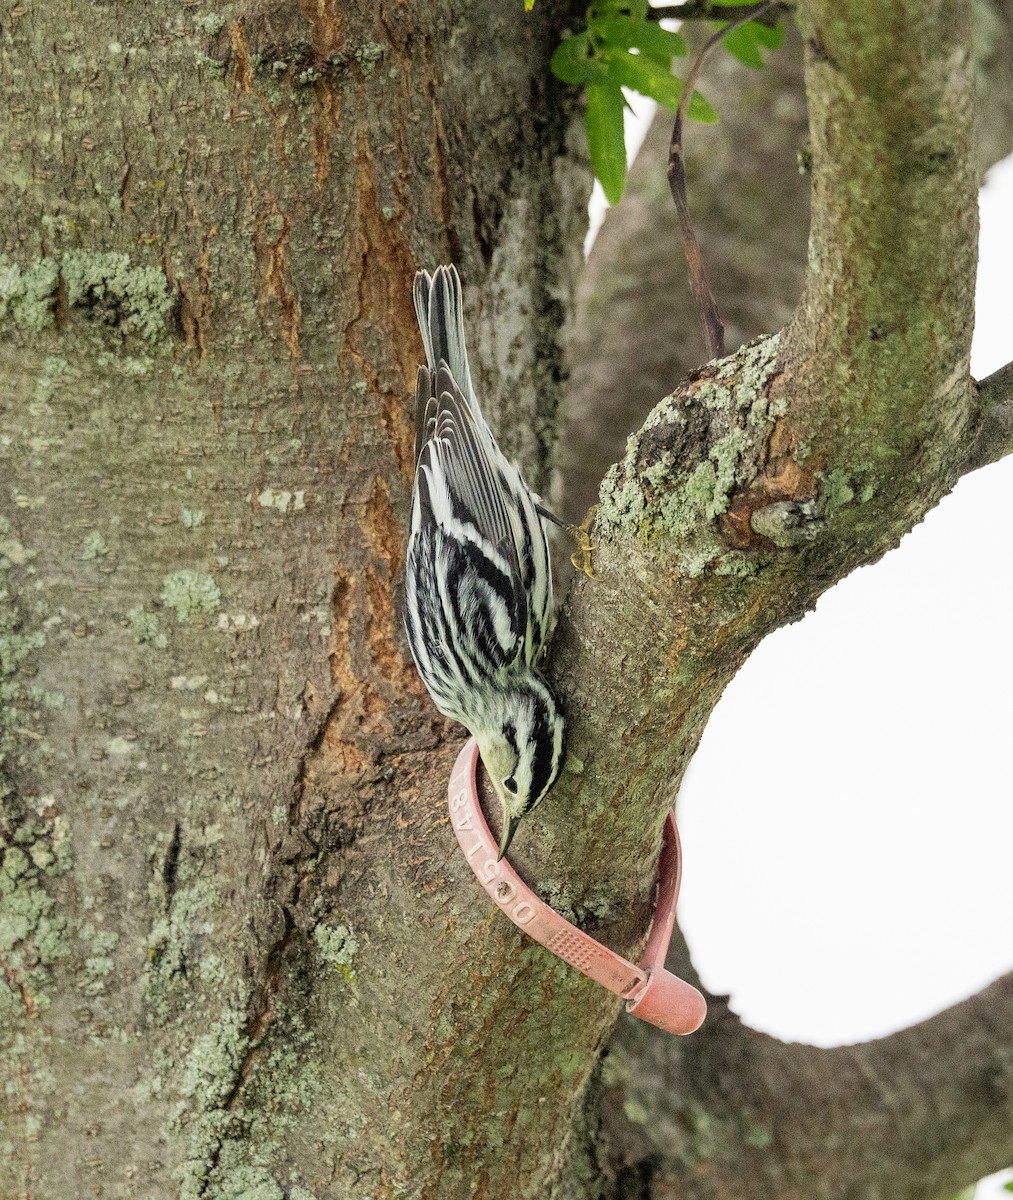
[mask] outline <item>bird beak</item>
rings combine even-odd
[[[504,809],[504,815],[503,830],[499,846],[498,861],[502,860],[506,853],[520,824],[520,819],[510,816]]]

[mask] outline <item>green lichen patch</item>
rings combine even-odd
[[[363,75],[367,76],[371,74],[378,63],[382,60],[384,52],[383,47],[376,43],[368,42],[355,49],[354,56],[362,71]]]
[[[165,648],[167,641],[166,636],[160,632],[158,618],[156,614],[148,612],[143,606],[139,605],[130,609],[126,614],[130,634],[137,643],[151,643],[160,648]]]
[[[708,461],[699,463],[692,473],[662,499],[657,509],[662,530],[688,543],[679,555],[688,574],[695,577],[722,550],[721,543],[707,526],[728,509],[735,483],[747,481],[748,469],[739,469],[750,443],[744,431],[735,427],[714,443],[709,452]]]
[[[0,254],[0,325],[9,324],[28,332],[39,332],[53,325],[59,275],[59,267],[56,259],[44,258],[35,261],[23,268],[4,254]]]
[[[19,995],[24,988],[25,1001],[38,1011],[48,1006],[49,967],[71,953],[67,920],[43,884],[43,879],[61,874],[70,868],[69,844],[62,845],[66,840],[66,825],[61,821],[47,820],[22,810],[5,812],[5,826],[15,829],[12,835],[0,840],[0,956],[6,968],[0,979],[0,989]]]
[[[278,1005],[276,1022],[264,1047],[264,1054],[249,1082],[249,1097],[258,1115],[251,1128],[252,1141],[270,1144],[299,1125],[300,1115],[311,1109],[317,1101],[322,1083],[321,1046],[295,1005],[283,1000]],[[302,999],[304,1004],[308,996],[304,993]]]
[[[180,1200],[195,1200],[212,1194],[208,1188],[209,1178],[219,1160],[223,1144],[230,1134],[241,1133],[241,1117],[226,1110],[227,1103],[234,1091],[248,1046],[246,1002],[224,1008],[207,1033],[197,1038],[186,1057],[179,1082],[179,1090],[183,1098],[170,1119],[170,1126],[173,1131],[187,1130],[187,1158],[179,1170]]]
[[[210,575],[183,568],[164,577],[161,598],[163,604],[174,611],[179,623],[188,624],[215,611],[219,607],[221,600],[220,590]]]
[[[91,560],[108,555],[109,549],[101,531],[94,530],[87,534],[83,540],[80,557],[84,560]]]
[[[761,568],[762,562],[755,556],[733,551],[722,555],[714,567],[715,574],[719,575],[742,578],[747,578],[756,574]]]
[[[180,884],[173,892],[167,912],[155,919],[148,935],[148,957],[144,979],[144,995],[150,1010],[160,1018],[166,1017],[175,999],[181,999],[192,983],[191,976],[195,965],[202,980],[213,985],[223,984],[226,972],[221,960],[213,954],[199,954],[196,947],[214,932],[214,915],[220,904],[220,894],[208,878],[190,874],[191,868],[184,864],[180,871]],[[153,904],[165,904],[165,884],[160,865],[158,879],[150,888]]]
[[[21,612],[14,602],[10,591],[1,585],[7,573],[27,568],[35,553],[11,536],[11,526],[5,518],[0,517],[0,768],[10,756],[18,753],[17,731],[27,727],[41,714],[37,712],[38,706],[29,695],[24,678],[32,655],[46,644],[47,636],[41,628],[27,628]]]
[[[124,353],[112,354],[105,352],[101,352],[95,357],[96,365],[110,372],[114,372],[129,380],[136,381],[149,376],[155,360],[147,356],[137,356]]]
[[[193,1100],[198,1110],[207,1111],[221,1107],[231,1094],[248,1045],[246,1031],[247,1019],[245,1007],[226,1007],[209,1032],[197,1038],[186,1059],[180,1083],[181,1094]]]
[[[598,527],[604,535],[648,543],[666,541],[676,565],[685,576],[694,577],[728,557],[716,522],[729,508],[734,492],[754,478],[761,449],[781,408],[767,399],[768,385],[777,368],[778,338],[774,335],[744,347],[711,374],[657,405],[639,432],[628,440],[625,459],[611,469],[601,487]],[[720,573],[750,573],[741,566],[728,563]]]
[[[757,1149],[766,1150],[773,1144],[774,1137],[772,1131],[767,1127],[759,1125],[748,1125],[744,1131],[743,1139],[746,1144]]]
[[[332,927],[320,923],[313,929],[313,936],[321,958],[327,963],[337,968],[347,981],[354,983],[355,977],[351,967],[359,948],[357,940],[350,929],[342,925]]]
[[[9,524],[4,521],[0,527],[0,571],[8,569],[12,566],[22,566],[36,556],[36,551],[27,549],[15,538],[9,536]]]
[[[66,696],[63,692],[49,691],[35,685],[31,685],[24,691],[33,706],[46,709],[57,710],[64,708],[66,701]]]
[[[69,369],[67,360],[59,356],[52,355],[46,357],[43,362],[41,374],[36,383],[35,390],[35,400],[41,403],[46,403],[60,386]]]
[[[165,337],[165,319],[172,302],[165,275],[153,266],[133,266],[127,254],[74,250],[62,254],[60,269],[67,291],[68,305],[86,307],[92,317],[117,327],[123,332],[136,334],[149,343],[157,342]]]
[[[24,1020],[24,1005],[7,989],[0,986],[0,1096],[4,1096],[4,1117],[0,1139],[0,1192],[4,1197],[30,1194],[26,1179],[15,1187],[13,1177],[6,1173],[15,1157],[14,1140],[23,1129],[26,1142],[38,1142],[43,1128],[43,1121],[38,1113],[31,1111],[30,1106],[44,1103],[57,1092],[56,1074],[47,1064],[53,1057],[54,1036],[47,1020]]]
[[[104,991],[108,977],[112,975],[115,965],[113,953],[118,943],[120,935],[117,931],[97,929],[87,921],[79,927],[78,934],[83,942],[87,952],[79,973],[78,988],[85,995],[94,996]]]
[[[6,631],[0,622],[0,678],[13,676],[17,669],[28,655],[46,644],[46,636],[41,630],[28,633],[19,632],[13,621]],[[8,599],[8,592],[0,592],[0,605]],[[5,696],[0,690],[0,698],[11,699],[10,695]]]
[[[166,277],[159,268],[134,264],[127,254],[76,249],[57,256],[39,258],[23,267],[5,255],[0,255],[0,328],[5,325],[30,333],[38,333],[55,325],[57,299],[62,285],[68,308],[83,310],[91,319],[113,327],[125,335],[134,335],[153,346],[166,340],[166,318],[173,301]]]
[[[240,1142],[225,1143],[222,1156],[227,1160],[219,1166],[213,1186],[205,1195],[215,1200],[285,1200],[285,1193],[274,1177],[264,1166],[253,1166],[241,1161],[237,1163],[228,1161],[245,1149]]]
[[[207,35],[212,37],[217,35],[225,26],[228,20],[222,13],[212,12],[198,18],[195,22],[195,27]]]
[[[830,513],[850,503],[855,498],[855,493],[848,475],[844,470],[836,469],[828,473],[824,480],[823,493],[823,502],[825,513]]]
[[[180,1200],[276,1200],[280,1197],[313,1199],[312,1194],[293,1181],[279,1182],[271,1163],[283,1138],[299,1126],[303,1114],[320,1101],[322,1052],[302,1013],[307,995],[290,1004],[283,993],[272,1002],[274,1016],[255,1055],[251,1056],[247,1022],[248,1000],[225,1009],[209,1032],[196,1040],[183,1065],[179,1088],[184,1099],[170,1122],[174,1130],[187,1132],[187,1156],[180,1175]],[[308,986],[309,958],[301,971],[296,969],[293,985],[303,993]]]

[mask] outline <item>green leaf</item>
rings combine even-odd
[[[620,87],[607,81],[599,81],[588,87],[585,125],[592,162],[596,176],[600,180],[610,205],[617,205],[622,197],[625,186],[627,168],[623,116],[625,102]]]
[[[710,103],[698,92],[694,91],[687,109],[688,118],[704,124],[717,124],[720,120],[719,115]]]
[[[532,11],[536,0],[524,0],[525,6],[525,11],[528,12]]]
[[[609,79],[616,84],[626,87],[652,98],[667,108],[678,109],[683,87],[682,80],[676,77],[653,57],[642,54],[637,55],[605,46],[600,53],[601,62]],[[691,119],[706,123],[716,123],[718,119],[717,113],[699,93],[695,92],[688,105],[688,115]]]
[[[586,86],[604,78],[604,68],[588,33],[584,32],[567,38],[557,48],[551,60],[550,66],[554,74],[565,83],[580,86]]]
[[[613,13],[609,13],[591,21],[589,25],[590,32],[608,46],[624,49],[635,48],[662,61],[685,55],[687,51],[685,41],[678,33],[664,29],[655,22],[640,20]]]
[[[762,69],[765,64],[760,50],[761,46],[769,50],[777,49],[783,38],[783,32],[779,26],[773,28],[754,21],[750,21],[731,31],[723,40],[724,47],[735,57],[745,64],[753,68]]]
[[[629,88],[654,99],[666,107],[677,108],[681,94],[682,81],[675,77],[652,57],[632,54],[612,47],[604,47],[601,52],[601,59],[608,77],[616,84]]]

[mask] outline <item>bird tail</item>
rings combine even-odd
[[[419,271],[415,276],[413,293],[416,312],[423,338],[429,369],[434,377],[441,362],[445,362],[462,391],[470,401],[474,393],[471,380],[464,334],[462,285],[456,268],[451,265],[438,267],[432,275],[425,271]]]

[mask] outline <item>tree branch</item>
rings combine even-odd
[[[765,338],[699,370],[651,413],[601,487],[598,524],[600,584],[577,583],[561,616],[550,669],[572,706],[571,743],[584,768],[579,782],[563,780],[543,824],[558,845],[578,810],[585,835],[633,865],[671,797],[716,698],[753,647],[769,630],[797,618],[837,579],[888,550],[954,485],[977,421],[977,405],[968,369],[974,278],[976,187],[970,119],[973,84],[969,29],[943,0],[895,5],[888,16],[871,17],[859,0],[841,5],[815,0],[802,8],[813,163],[813,218],[805,299],[783,335]],[[676,1122],[657,1122],[657,1141],[675,1178],[693,1166],[693,1195],[810,1196],[811,1180],[774,1180],[759,1190],[740,1150],[744,1141],[759,1155],[773,1136],[761,1112],[747,1113],[756,1131],[728,1130],[740,1149],[708,1192],[706,1160],[721,1162],[724,1131],[711,1120],[712,1098],[697,1094],[698,1128],[691,1108]],[[669,1063],[697,1062],[707,1038],[658,1051]],[[810,1087],[807,1103],[821,1107],[814,1121],[840,1130],[847,1122]],[[933,1145],[917,1147],[943,1173]],[[855,1128],[856,1151],[861,1153],[868,1131]],[[815,1059],[800,1060],[801,1086]],[[837,1154],[842,1182],[853,1169]],[[753,1063],[737,1064],[736,1077],[749,1076]]]
[[[958,1005],[900,1033],[860,1045],[827,1049],[782,1042],[744,1026],[721,997],[712,999],[711,1015],[703,1030],[672,1053],[664,1038],[637,1026],[621,1026],[611,1048],[602,1105],[614,1180],[633,1174],[651,1178],[642,1195],[680,1194],[692,1178],[693,1196],[705,1200],[741,1195],[742,1180],[750,1180],[749,1195],[810,1200],[817,1179],[824,1200],[895,1195],[911,1200],[936,1200],[1013,1161],[1013,977],[1012,973]],[[847,1168],[834,1169],[844,1143],[847,1147]],[[850,1127],[852,1114],[861,1116],[861,1132]]]
[[[977,383],[979,405],[984,413],[1013,402],[1013,362],[1010,362]]]
[[[663,184],[663,161],[671,129],[668,114],[658,114],[631,169],[624,202],[608,212],[578,287],[577,307],[568,354],[570,374],[566,422],[558,456],[566,511],[582,512],[593,502],[603,473],[622,455],[629,429],[638,427],[659,398],[704,358],[679,256],[656,252],[676,236],[670,198]],[[783,45],[763,71],[744,72],[730,55],[718,56],[708,69],[708,95],[722,116],[719,125],[698,128],[686,148],[696,229],[725,323],[729,348],[786,323],[802,292],[808,225],[808,178],[799,174],[795,158],[807,139],[805,103],[801,85],[801,46],[794,22],[787,21]],[[974,163],[979,177],[1013,150],[1013,0],[974,4],[977,141]],[[624,363],[622,386],[616,386],[614,363]],[[756,122],[756,112],[776,112],[776,119]]]
[[[806,76],[813,158],[813,198],[807,301],[788,330],[792,353],[805,363],[807,401],[827,419],[813,465],[825,472],[843,471],[851,480],[912,512],[936,501],[953,483],[953,444],[967,443],[977,410],[969,372],[970,331],[966,314],[973,312],[977,232],[976,175],[971,154],[973,95],[968,11],[941,3],[892,6],[890,18],[871,19],[862,0],[837,5],[816,0],[800,7],[799,16],[808,50]],[[932,264],[923,257],[929,246],[937,247],[939,221],[954,235],[952,250]],[[915,56],[935,41],[934,71]],[[839,393],[832,412],[823,405],[828,388]],[[908,478],[897,478],[896,460],[907,463]],[[842,364],[847,364],[848,385],[841,387]],[[929,312],[941,315],[941,327],[928,320]],[[954,59],[944,65],[943,47]]]
[[[971,471],[995,462],[1013,452],[1013,361],[978,383],[977,391],[981,414],[981,422],[966,469]]]

